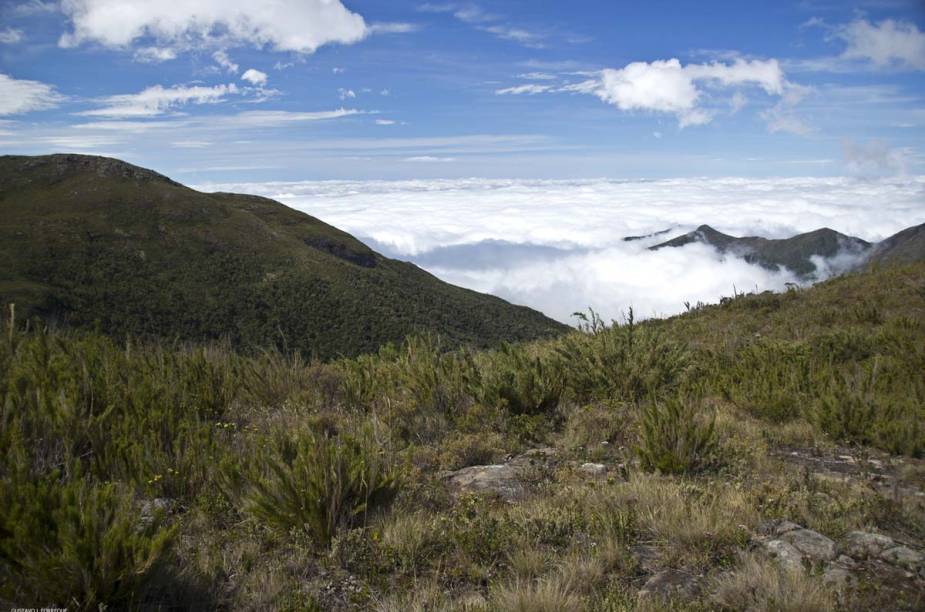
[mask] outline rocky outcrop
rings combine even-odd
[[[492,494],[510,502],[522,499],[526,492],[528,482],[534,479],[543,468],[550,466],[555,462],[557,452],[550,447],[531,450],[502,464],[483,465],[471,466],[445,474],[443,478],[451,492],[456,495],[464,493],[485,494]]]

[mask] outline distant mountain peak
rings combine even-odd
[[[695,230],[649,248],[655,250],[671,247],[680,247],[696,242],[707,244],[715,248],[722,253],[729,253],[771,270],[786,268],[803,277],[812,277],[817,271],[816,264],[812,261],[815,256],[830,258],[845,252],[860,256],[867,252],[873,245],[861,239],[843,234],[829,228],[822,228],[784,239],[770,239],[756,236],[738,237],[725,234],[704,223]]]

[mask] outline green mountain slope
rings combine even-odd
[[[774,270],[785,267],[802,276],[811,276],[816,270],[816,266],[811,259],[814,255],[829,258],[847,252],[861,257],[872,245],[858,238],[845,235],[828,228],[824,228],[785,239],[770,239],[759,237],[736,237],[724,234],[707,225],[703,225],[693,231],[652,247],[653,250],[669,247],[679,247],[694,242],[701,242],[714,246],[721,252],[741,256],[747,261]]]
[[[917,226],[910,227],[878,243],[871,255],[869,262],[873,264],[896,263],[908,263],[920,261],[925,261],[925,223]]]
[[[80,327],[97,326],[109,334],[172,337],[191,341],[227,338],[238,348],[274,345],[324,358],[366,352],[417,331],[438,332],[453,342],[480,345],[550,336],[566,328],[533,310],[447,284],[411,264],[382,257],[345,232],[271,200],[245,195],[197,192],[156,173],[113,159],[74,155],[55,155],[38,157],[0,156],[0,303],[16,302],[18,313]]]

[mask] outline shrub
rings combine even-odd
[[[810,414],[813,424],[821,431],[827,433],[834,441],[868,443],[873,439],[874,427],[877,416],[877,407],[871,390],[875,373],[871,373],[869,377],[862,376],[833,378],[826,392],[816,399]]]
[[[84,480],[63,482],[54,475],[46,478],[23,481],[13,478],[0,481],[0,546],[0,599],[20,605],[45,606],[53,605],[70,609],[89,610],[111,606],[125,606],[140,601],[168,554],[174,530],[162,527],[158,516],[142,523],[133,498],[112,484],[96,485]]]
[[[713,376],[724,396],[739,407],[754,416],[778,423],[788,421],[800,415],[802,406],[809,402],[809,395],[816,381],[815,368],[808,346],[803,343],[768,340],[757,340],[748,344],[730,355],[719,355],[713,358],[715,362]]]
[[[243,482],[244,509],[271,527],[286,531],[293,529],[305,530],[318,544],[327,547],[338,530],[365,524],[369,516],[387,507],[398,493],[401,483],[399,471],[378,447],[369,431],[356,435],[344,433],[337,436],[328,436],[304,431],[293,434],[279,433],[274,436],[248,474],[232,474],[232,481]]]
[[[559,368],[538,356],[532,356],[525,347],[506,344],[491,355],[482,369],[482,373],[474,394],[479,401],[487,405],[500,407],[518,415],[533,415],[549,413],[557,407],[563,390],[563,383]]]
[[[554,348],[566,387],[578,402],[586,402],[596,399],[615,399],[633,402],[641,399],[652,390],[668,390],[677,385],[682,379],[690,364],[690,356],[687,350],[651,326],[641,327],[635,325],[631,310],[624,325],[605,326],[592,310],[590,324],[580,326],[581,333],[570,334],[558,341]]]
[[[714,457],[717,446],[713,417],[704,417],[701,403],[687,398],[673,397],[660,401],[654,399],[641,405],[641,431],[636,451],[643,469],[670,474],[690,473],[705,467]]]
[[[403,344],[396,363],[399,382],[404,394],[419,411],[426,413],[435,413],[445,416],[452,416],[465,398],[469,379],[474,376],[474,363],[470,354],[466,351],[448,352],[441,339],[435,336],[424,335],[409,337]]]

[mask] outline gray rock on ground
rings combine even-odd
[[[835,560],[837,553],[837,548],[835,542],[823,535],[815,531],[804,528],[800,528],[786,531],[780,536],[782,540],[787,541],[812,561],[821,562],[825,562]]]
[[[639,601],[654,603],[658,601],[673,598],[681,600],[689,600],[698,595],[700,589],[698,577],[687,572],[673,569],[666,569],[658,572],[649,578],[637,595]]]
[[[870,533],[859,531],[853,531],[846,536],[843,548],[846,553],[852,557],[862,559],[879,557],[884,551],[897,546],[892,538],[878,534]]]
[[[450,489],[457,493],[467,492],[496,494],[506,501],[512,502],[521,499],[526,493],[525,481],[529,476],[531,471],[549,464],[555,459],[556,451],[549,448],[531,449],[503,464],[471,466],[445,474],[444,479]]]
[[[603,464],[595,463],[583,463],[579,468],[580,471],[593,476],[604,476],[607,472],[607,466]]]
[[[774,539],[764,543],[765,551],[785,568],[790,570],[799,571],[803,570],[803,556],[801,552],[789,542],[778,539]]]
[[[922,554],[905,546],[897,546],[886,550],[880,554],[880,558],[889,563],[906,569],[912,571],[916,571],[922,569],[924,559]]]

